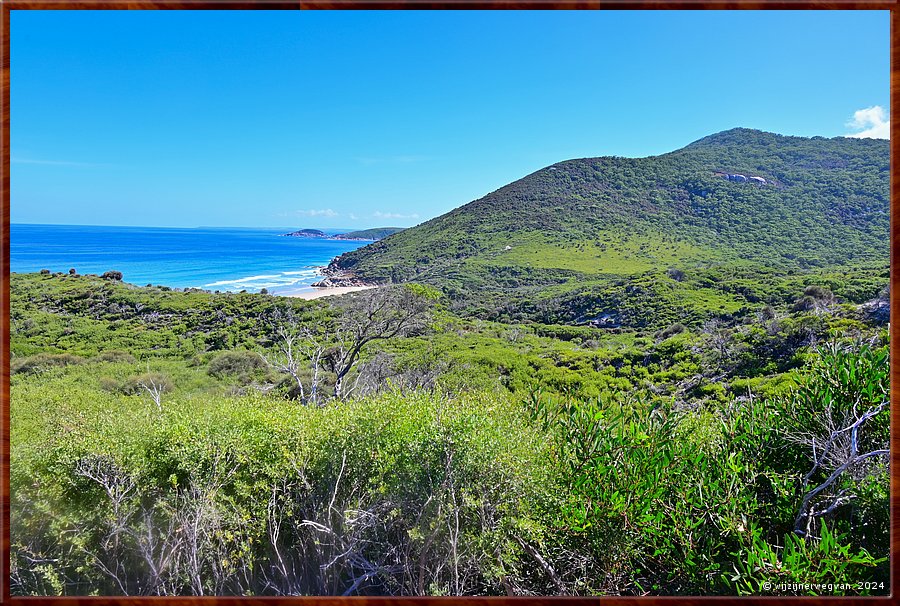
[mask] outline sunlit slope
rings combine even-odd
[[[659,272],[689,272],[693,269],[724,266],[774,268],[788,272],[804,272],[851,265],[887,263],[888,254],[889,196],[889,142],[869,139],[787,137],[743,128],[711,135],[673,153],[645,158],[600,157],[565,161],[540,170],[446,214],[337,258],[331,269],[349,271],[361,279],[382,282],[418,281],[434,284],[454,293],[473,289],[503,297],[517,291],[529,300],[547,295],[546,286],[580,287],[587,283]]]

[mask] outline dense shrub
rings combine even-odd
[[[117,363],[134,363],[136,360],[134,356],[127,352],[119,350],[108,350],[100,353],[97,357],[98,361]]]
[[[870,587],[853,587],[842,592],[884,594],[888,586],[889,520],[886,456],[854,458],[848,440],[858,441],[859,453],[887,451],[888,432],[886,348],[876,351],[864,347],[857,351],[827,349],[802,386],[784,397],[736,402],[699,424],[695,413],[646,407],[639,402],[610,402],[549,398],[535,393],[529,405],[534,419],[555,436],[557,468],[568,488],[561,523],[583,537],[604,569],[618,569],[621,574],[600,579],[598,590],[664,594],[759,593],[764,582],[839,583],[851,579],[873,583]],[[871,412],[857,436],[844,429]],[[775,589],[776,593],[794,593],[796,589]],[[830,453],[829,439],[838,441]],[[840,474],[832,485],[831,474]]]
[[[538,591],[547,580],[538,553],[542,544],[541,505],[552,503],[553,486],[547,482],[543,442],[510,403],[487,394],[472,401],[388,396],[319,409],[275,404],[261,397],[174,402],[152,420],[125,409],[54,448],[17,456],[14,486],[18,514],[14,519],[13,592],[52,590],[50,579],[64,579],[56,589],[75,594],[91,589],[104,594],[396,594],[505,594],[508,588],[523,593]],[[27,559],[46,547],[63,556],[49,568],[30,577]],[[34,493],[35,483],[21,480],[37,476],[46,487],[75,486],[78,494],[51,490]],[[45,507],[61,515],[44,520]],[[92,447],[99,442],[112,448],[98,452]]]
[[[208,368],[208,373],[212,376],[219,377],[243,375],[248,376],[265,372],[267,368],[267,364],[259,354],[255,352],[243,350],[236,350],[232,351],[227,351],[219,354],[210,361]]]
[[[74,364],[80,364],[86,361],[82,357],[66,353],[56,354],[44,353],[41,353],[23,358],[15,358],[10,361],[10,370],[11,374],[25,373],[37,373],[53,367],[62,367]]]
[[[169,392],[173,391],[174,385],[171,377],[163,373],[155,372],[148,372],[127,378],[120,386],[121,393],[128,395],[144,394],[148,387],[152,389],[157,386],[160,392]]]

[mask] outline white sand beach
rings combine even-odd
[[[347,286],[345,287],[314,287],[310,290],[299,291],[294,293],[285,293],[281,296],[287,296],[308,299],[314,299],[322,297],[343,295],[349,293],[365,290],[378,287],[374,286]]]

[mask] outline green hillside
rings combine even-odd
[[[622,312],[621,300],[610,306],[611,290],[656,290],[666,306],[710,312],[734,311],[753,301],[751,297],[709,286],[721,272],[729,283],[736,272],[758,290],[769,288],[754,281],[761,276],[813,275],[850,266],[883,273],[888,261],[889,195],[888,191],[889,143],[885,140],[789,137],[746,129],[733,129],[704,138],[672,153],[640,159],[609,157],[569,160],[544,168],[470,203],[385,240],[342,255],[331,265],[331,273],[349,273],[370,282],[420,282],[436,285],[475,313],[510,319],[547,314],[552,321],[584,322],[613,313],[619,322],[632,323]],[[726,175],[741,175],[747,180],[731,181]]]
[[[381,228],[374,228],[354,231],[342,234],[336,235],[335,239],[354,240],[370,240],[377,241],[404,230],[404,228],[392,227],[385,227]]]

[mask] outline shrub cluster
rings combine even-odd
[[[276,406],[260,396],[174,403],[153,420],[122,412],[124,419],[17,463],[13,593],[191,594],[284,595],[329,594],[505,594],[508,587],[522,593],[540,591],[547,575],[541,570],[541,539],[540,504],[552,502],[541,444],[508,401],[488,396],[474,400],[387,396],[325,408],[298,407],[287,403]],[[78,492],[50,490],[36,494],[19,480],[38,477],[44,487],[74,485]],[[29,559],[51,551],[60,557],[54,567],[30,567]],[[90,447],[96,440],[113,447],[98,453]],[[61,514],[44,523],[42,511],[48,508]]]
[[[52,354],[50,353],[40,353],[35,355],[19,358],[12,359],[10,363],[10,370],[11,374],[25,373],[38,373],[53,367],[64,367],[73,364],[79,364],[84,362],[84,358],[67,353]]]
[[[208,366],[208,373],[216,377],[237,376],[246,378],[263,373],[268,369],[267,365],[261,356],[255,352],[243,350],[224,351],[211,360]]]

